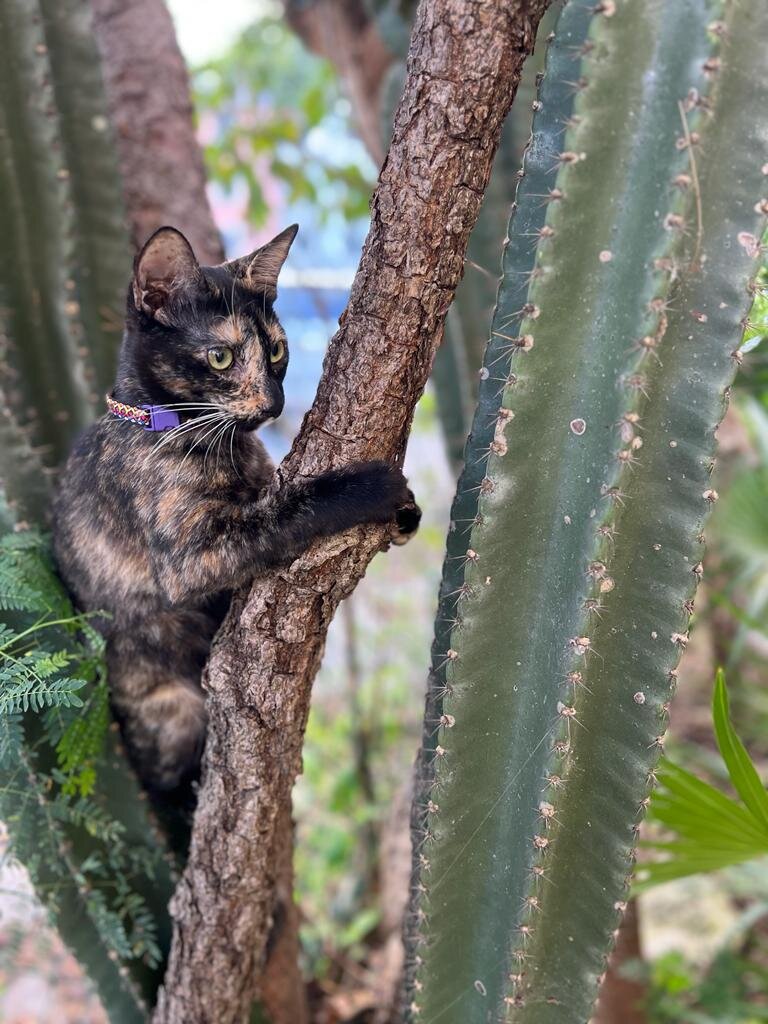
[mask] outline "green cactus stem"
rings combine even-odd
[[[511,223],[479,402],[454,509],[439,608],[414,818],[414,883],[409,928],[407,1020],[469,1024],[499,1020],[535,1024],[587,1022],[626,896],[636,833],[650,790],[702,558],[702,526],[715,495],[709,483],[717,426],[723,414],[764,226],[768,127],[759,115],[766,103],[768,58],[759,40],[768,27],[768,14],[705,0],[649,0],[645,3],[570,0],[555,30]]]
[[[35,444],[44,444],[46,461],[53,465],[67,450],[74,434],[92,419],[112,381],[130,261],[127,233],[123,223],[122,194],[101,85],[99,60],[91,28],[89,6],[77,0],[0,0],[0,232],[4,241],[0,255],[0,335],[5,396],[10,410],[21,427],[31,427]]]

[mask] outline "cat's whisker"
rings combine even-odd
[[[155,442],[152,451],[154,453],[167,446],[181,436],[202,425],[198,419],[194,424],[186,423],[174,428],[170,431],[164,433],[162,437]],[[211,421],[204,420],[205,424]]]
[[[197,446],[207,438],[213,430],[217,429],[218,424],[195,440],[182,458],[176,471],[174,478],[174,486],[178,486],[180,477],[184,468],[185,464]]]
[[[205,406],[213,408],[221,408],[220,404],[211,400],[196,400],[191,398],[187,398],[176,402],[163,402],[164,407],[172,407],[180,405],[188,405]]]
[[[150,454],[153,454],[185,434],[204,426],[208,426],[214,423],[218,423],[225,414],[223,413],[216,413],[198,417],[188,422],[182,424],[165,433],[160,440],[156,442]]]
[[[230,424],[229,420],[224,426],[218,437],[217,441],[216,464],[216,472],[218,475],[222,445],[226,438]]]
[[[169,431],[164,433],[164,439],[168,437],[172,434],[183,429],[195,426],[208,421],[214,418],[218,418],[228,414],[223,410],[218,410],[202,414],[180,423]]]
[[[178,480],[185,463],[194,451],[197,446],[217,430],[220,424],[218,420],[197,439],[192,444],[189,449],[183,457],[175,475],[175,483],[178,483]]]
[[[220,417],[216,416],[209,419],[200,418],[192,423],[183,424],[166,433],[153,445],[152,454],[167,446],[180,437],[196,429],[211,424],[214,420],[218,421]]]
[[[167,409],[204,409],[221,411],[223,407],[215,403],[201,403],[185,402],[183,403],[163,403],[162,408]]]
[[[226,432],[228,428],[228,424],[225,423],[217,436],[216,443],[216,454],[215,473],[218,478],[220,460],[222,439],[226,436]]]
[[[230,437],[230,457],[233,469],[240,480],[243,479],[237,468],[234,455],[234,442],[237,426],[237,421],[233,419]]]
[[[203,461],[203,474],[206,473],[207,460],[214,446],[226,430],[228,425],[227,419],[223,423],[218,425],[218,429],[214,433],[214,435],[208,443]]]

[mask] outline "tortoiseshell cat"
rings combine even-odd
[[[187,785],[198,773],[207,715],[200,678],[212,638],[226,611],[231,593],[269,566],[290,562],[314,540],[363,523],[393,523],[393,539],[404,540],[417,529],[420,513],[399,469],[375,461],[274,488],[273,467],[254,429],[281,413],[288,353],[285,335],[273,310],[277,279],[297,230],[294,225],[249,256],[214,267],[200,267],[186,238],[173,228],[162,228],[151,237],[136,259],[114,392],[108,402],[110,411],[81,436],[61,476],[54,512],[54,546],[59,569],[80,609],[107,611],[112,618],[103,621],[113,706],[131,756],[147,789],[169,791]]]

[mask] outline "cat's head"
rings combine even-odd
[[[226,411],[248,430],[280,414],[284,403],[282,384],[288,363],[287,338],[274,312],[278,276],[298,229],[295,224],[249,255],[214,267],[201,267],[187,239],[173,227],[163,227],[152,235],[137,256],[128,300],[127,329],[120,362],[119,384],[126,393],[133,389],[149,402],[170,405],[210,403]]]

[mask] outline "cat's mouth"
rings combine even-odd
[[[244,432],[252,432],[269,422],[273,421],[279,417],[283,410],[284,402],[281,395],[270,395],[265,401],[249,403],[246,407],[241,406],[237,411],[233,411],[234,418],[240,430]]]
[[[239,430],[246,433],[254,432],[261,427],[275,421],[279,415],[272,411],[269,411],[257,416],[243,417],[238,417],[236,421]]]

